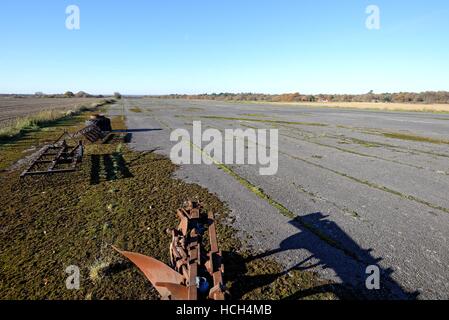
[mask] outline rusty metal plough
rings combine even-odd
[[[194,300],[207,299],[224,300],[223,268],[221,252],[218,247],[214,215],[211,211],[206,215],[201,214],[201,205],[189,201],[185,208],[178,209],[177,214],[180,221],[177,229],[167,230],[173,237],[169,248],[170,253],[171,267],[153,258],[138,253],[122,251],[113,246],[113,248],[126,257],[138,267],[159,293],[164,300]],[[204,241],[207,237],[209,240],[210,250],[206,251]]]

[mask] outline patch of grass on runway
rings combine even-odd
[[[296,125],[313,126],[324,127],[328,126],[327,124],[311,122],[303,122],[291,121],[275,120],[271,120],[261,119],[233,117],[215,116],[201,116],[201,118],[210,119],[224,120],[235,121],[240,121],[259,122],[263,123],[284,124]]]
[[[195,112],[204,111],[204,109],[199,107],[189,107],[185,109],[186,111],[191,112]]]
[[[371,145],[371,147],[381,147],[390,148],[396,151],[396,152],[400,152],[410,154],[414,154],[411,152],[417,152],[434,156],[445,157],[449,157],[449,155],[428,151],[411,148],[404,148],[397,145],[394,145],[385,143],[375,142],[358,139],[352,138],[347,138],[349,139],[355,143],[358,144],[367,146]],[[373,135],[373,132],[363,132],[365,133]]]
[[[242,116],[249,117],[263,118],[267,117],[266,115],[258,113],[244,113],[246,114],[241,114]],[[271,115],[270,116],[271,118]]]
[[[409,141],[421,142],[437,144],[449,144],[449,140],[438,139],[434,138],[426,137],[417,135],[401,133],[382,133],[383,136],[389,138],[404,140]]]
[[[389,146],[380,143],[363,140],[350,137],[352,138],[347,138],[347,139],[356,144],[360,145],[364,147],[371,148],[378,148],[384,146]]]
[[[133,107],[129,109],[131,112],[138,113],[142,113],[143,111],[141,108],[136,106],[137,107]]]

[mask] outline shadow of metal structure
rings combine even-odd
[[[303,249],[311,253],[309,257],[277,276],[283,275],[291,270],[304,270],[318,267],[332,269],[342,282],[334,285],[328,285],[321,288],[315,288],[297,292],[288,298],[298,299],[323,290],[331,289],[341,298],[376,300],[390,299],[395,300],[414,300],[418,298],[419,292],[408,292],[392,278],[393,270],[389,268],[383,268],[378,264],[383,259],[373,257],[371,249],[362,249],[348,234],[321,212],[316,212],[292,219],[289,223],[298,229],[297,233],[283,240],[280,244],[279,248],[265,252],[249,258],[251,260],[264,258],[286,251]],[[381,288],[377,290],[370,290],[366,288],[367,266],[378,266],[380,273],[380,282]],[[311,226],[322,235],[322,245],[318,245],[310,238],[317,236],[309,232]],[[330,253],[336,249],[343,252],[344,259],[335,259],[335,255]],[[306,267],[302,266],[305,262],[312,259],[316,262]]]
[[[120,179],[124,179],[133,177],[133,174],[130,172],[127,164],[121,153],[115,152],[111,154],[107,154],[99,155],[95,154],[91,155],[90,185],[95,185],[100,183],[102,181],[112,181]]]

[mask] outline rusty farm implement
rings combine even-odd
[[[112,130],[111,124],[111,120],[102,115],[96,115],[92,116],[86,123],[86,127],[78,131],[72,135],[75,139],[82,136],[90,142],[93,143],[98,142],[96,141],[105,139]]]
[[[214,214],[210,212],[204,215],[201,211],[202,207],[197,203],[189,201],[186,207],[177,210],[177,215],[180,221],[176,229],[167,230],[172,237],[169,250],[171,267],[151,257],[137,253],[124,251],[113,248],[134,263],[144,274],[164,300],[202,300],[206,299],[219,300],[224,300],[223,268],[221,252],[218,247]]]
[[[95,143],[96,141],[105,139],[112,129],[110,120],[102,115],[93,115],[90,120],[86,122],[86,127],[72,134],[65,131],[57,140],[52,143],[43,146],[35,155],[30,162],[28,166],[19,177],[23,178],[27,176],[45,175],[59,173],[65,173],[77,171],[79,166],[82,161],[84,153],[84,147],[83,140]]]
[[[83,158],[84,148],[82,141],[80,141],[74,146],[69,146],[67,142],[64,138],[68,133],[64,133],[61,137],[54,142],[46,145],[40,149],[27,168],[22,173],[20,177],[22,178],[26,176],[37,175],[72,172],[76,171]]]

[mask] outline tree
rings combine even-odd
[[[311,95],[309,95],[307,99],[309,102],[315,102],[316,100],[315,96]]]
[[[117,99],[121,99],[122,97],[122,95],[118,92],[114,92],[114,97]]]
[[[75,96],[73,92],[70,91],[66,91],[64,94],[65,97],[71,98]]]
[[[86,92],[82,91],[79,91],[75,96],[79,98],[85,98],[89,96]]]
[[[384,102],[388,102],[386,103],[392,102],[393,99],[391,94],[387,93],[385,93],[382,98],[383,103]]]

